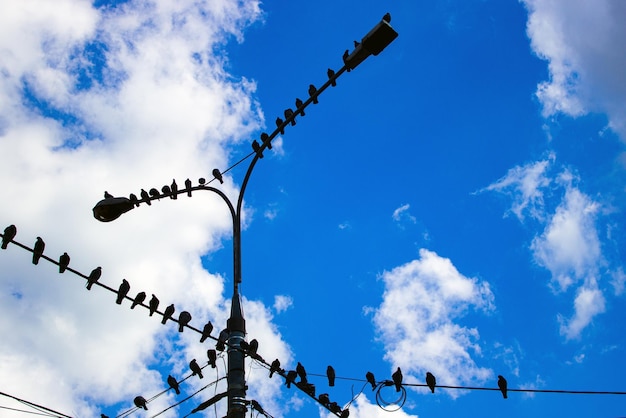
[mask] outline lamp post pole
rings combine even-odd
[[[362,38],[361,43],[356,43],[353,52],[346,50],[343,56],[344,66],[336,72],[329,70],[327,82],[318,89],[311,85],[309,89],[309,98],[304,102],[296,101],[297,110],[285,113],[285,120],[281,123],[277,122],[277,128],[269,135],[261,134],[261,143],[254,141],[252,145],[253,151],[249,156],[254,155],[243,179],[235,206],[223,191],[205,183],[204,179],[199,179],[200,186],[192,186],[190,181],[186,181],[186,188],[174,190],[168,189],[170,197],[174,198],[180,194],[187,193],[190,197],[192,191],[201,190],[211,191],[219,195],[229,208],[233,224],[233,291],[230,316],[227,323],[228,336],[226,340],[228,360],[227,383],[228,409],[227,418],[244,418],[247,411],[245,369],[245,352],[240,346],[245,339],[246,331],[239,286],[242,280],[241,255],[241,214],[244,195],[253,169],[266,148],[271,148],[271,141],[289,125],[299,115],[304,115],[304,110],[310,103],[317,103],[318,96],[330,86],[336,85],[336,79],[345,72],[354,69],[370,55],[377,55],[399,35],[390,25],[390,15],[386,14],[380,22]],[[104,222],[112,221],[142,203],[146,203],[168,195],[165,191],[162,196],[157,191],[156,195],[143,194],[140,200],[133,195],[129,198],[121,197],[108,197],[97,203],[93,210],[94,217],[98,220]],[[220,177],[223,173],[217,170]]]

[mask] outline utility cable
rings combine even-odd
[[[36,410],[43,411],[48,414],[48,416],[63,418],[72,418],[72,417],[59,412],[47,407],[40,405],[34,403],[17,397],[0,391],[0,396],[4,396],[15,400]],[[44,413],[39,414],[44,416]]]

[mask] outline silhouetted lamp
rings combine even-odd
[[[130,199],[123,197],[114,197],[108,198],[102,200],[95,205],[93,209],[93,214],[96,220],[103,222],[109,222],[114,220],[134,208],[134,206]]]
[[[375,27],[362,38],[361,42],[357,44],[354,50],[350,54],[345,57],[344,62],[348,68],[353,69],[357,67],[362,62],[371,55],[376,56],[386,48],[399,34],[389,24],[391,17],[387,14]]]

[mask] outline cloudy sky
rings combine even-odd
[[[196,329],[211,321],[216,333],[225,327],[233,288],[231,222],[226,205],[213,193],[200,192],[143,205],[109,224],[95,221],[91,209],[107,191],[117,197],[203,177],[210,181],[214,167],[223,172],[252,152],[251,141],[275,130],[275,119],[298,98],[307,100],[309,84],[324,85],[328,68],[341,69],[343,55],[389,11],[399,37],[380,54],[345,74],[280,135],[257,163],[245,194],[242,241],[242,292],[248,339],[259,340],[259,354],[269,362],[278,357],[286,370],[302,362],[318,392],[350,410],[350,417],[521,417],[546,415],[613,417],[626,416],[623,396],[513,392],[505,401],[498,391],[437,389],[434,394],[419,386],[408,386],[402,408],[391,415],[378,405],[376,393],[364,385],[367,370],[383,382],[400,366],[406,384],[423,384],[429,370],[440,385],[497,388],[497,375],[504,375],[511,389],[591,391],[624,391],[626,338],[622,330],[625,308],[626,110],[626,3],[620,0],[455,0],[431,2],[332,1],[263,3],[252,0],[93,0],[20,0],[0,3],[0,175],[3,180],[0,226],[17,225],[16,241],[32,247],[38,235],[46,241],[45,255],[56,260],[65,251],[71,256],[70,267],[84,274],[101,265],[101,283],[116,289],[124,278],[130,283],[129,297],[143,291],[180,310],[190,311]],[[83,279],[44,260],[35,266],[26,250],[12,244],[0,252],[0,393],[24,399],[74,417],[119,416],[132,409],[136,395],[151,399],[168,388],[166,377],[187,378],[192,358],[206,366],[211,340],[201,344],[191,329],[179,334],[173,321],[163,325],[143,308],[130,309],[130,300],[117,305],[113,294],[98,286],[87,292]],[[328,417],[326,410],[255,362],[247,361],[248,395],[274,417]],[[182,417],[224,388],[225,356],[219,355],[216,368],[180,383],[182,395],[167,391],[131,416],[153,416],[198,391],[195,396],[158,416]],[[250,158],[212,184],[236,200]],[[1,416],[20,417],[33,409],[0,395]],[[397,410],[395,390],[383,387],[378,397]],[[224,417],[226,400],[203,412],[209,417]],[[337,385],[329,388],[325,375],[328,364],[336,369]]]

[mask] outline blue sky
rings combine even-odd
[[[131,283],[131,296],[142,290],[193,314],[192,324],[199,328],[210,319],[218,331],[225,326],[233,287],[230,219],[223,203],[210,192],[144,205],[111,223],[97,223],[90,211],[106,190],[117,197],[187,179],[210,178],[213,167],[224,171],[251,151],[251,141],[275,128],[274,120],[299,97],[306,101],[309,84],[323,85],[327,68],[341,69],[342,55],[389,11],[398,37],[386,50],[347,73],[278,138],[255,168],[245,195],[242,283],[248,338],[260,341],[259,352],[268,362],[278,357],[287,370],[302,362],[318,390],[343,406],[362,388],[367,370],[383,381],[401,366],[405,383],[423,384],[426,370],[436,374],[439,385],[496,387],[497,375],[506,376],[510,388],[559,390],[626,391],[622,380],[625,337],[619,326],[624,315],[624,209],[626,205],[626,56],[623,51],[625,6],[618,0],[589,2],[557,0],[409,2],[328,2],[146,1],[108,2],[30,0],[0,6],[0,154],[4,193],[0,210],[0,226],[17,225],[16,240],[31,247],[38,235],[46,241],[45,255],[55,259],[67,250],[73,268],[84,273],[102,265],[102,282],[116,289],[123,277]],[[79,417],[120,414],[133,407],[134,396],[151,397],[167,388],[166,376],[186,377],[192,357],[205,365],[208,343],[140,311],[114,304],[114,296],[99,287],[87,293],[82,280],[43,262],[34,267],[27,252],[12,244],[0,253],[1,318],[0,391]],[[350,405],[350,417],[529,416],[624,417],[623,396],[513,393],[505,401],[498,392],[408,388],[406,404],[392,415],[380,409],[369,387]],[[258,400],[273,417],[328,416],[318,405],[254,363],[247,362],[248,398]],[[182,417],[215,393],[211,387],[160,416]],[[228,172],[220,189],[235,199],[248,162]],[[170,390],[133,416],[152,416],[179,400]],[[180,387],[188,395],[225,373],[222,362],[203,379],[188,379]],[[329,388],[323,373],[332,364],[341,380]],[[224,416],[226,401],[222,401],[204,416]],[[0,407],[25,408],[3,397]],[[5,409],[2,416],[25,416]]]

